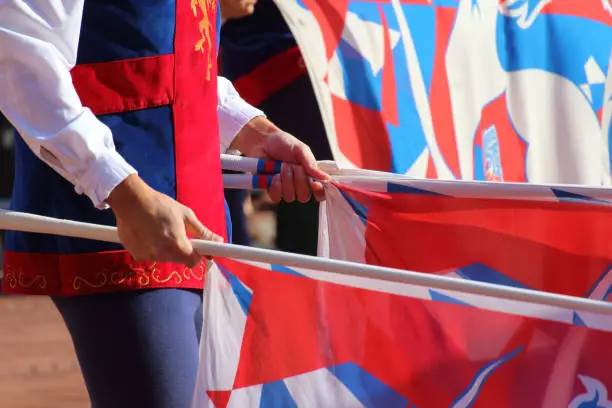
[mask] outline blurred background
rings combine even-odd
[[[4,116],[0,112],[0,208],[7,208],[8,206],[12,188],[14,167],[14,159],[13,150],[14,138],[12,129],[9,123]],[[2,251],[4,235],[0,230],[0,279],[2,279]]]
[[[53,408],[58,407],[73,408],[88,406],[87,395],[69,335],[58,313],[48,298],[40,296],[2,296],[0,291],[0,370],[0,408],[29,408],[37,407]],[[14,141],[13,130],[7,120],[0,113],[0,208],[8,208],[13,183],[14,161],[13,147]],[[2,251],[4,236],[0,230],[0,281],[2,278]]]

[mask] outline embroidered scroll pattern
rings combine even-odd
[[[195,45],[195,50],[203,53],[208,50],[207,63],[207,68],[206,77],[209,82],[213,65],[213,58],[215,47],[213,43],[213,25],[210,19],[210,17],[215,15],[217,6],[216,0],[191,0],[191,7],[195,17],[201,17],[198,26],[200,32],[201,38]]]

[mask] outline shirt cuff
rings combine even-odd
[[[221,149],[221,153],[226,152],[232,142],[241,129],[254,118],[260,116],[265,116],[264,112],[256,108],[249,104],[241,98],[231,98],[222,106],[218,106],[219,126],[219,130]]]
[[[88,196],[96,208],[101,209],[105,209],[110,208],[106,202],[111,192],[123,181],[130,175],[137,174],[136,170],[118,153],[113,149],[110,149],[100,154],[96,161],[90,163],[87,170],[82,176],[75,187],[76,192],[80,194],[83,193]]]
[[[55,169],[73,184],[77,193],[86,195],[97,209],[105,209],[109,207],[105,202],[113,189],[129,176],[138,173],[116,150],[110,129],[97,118],[89,109],[85,108],[82,113],[54,138],[56,143],[48,142],[40,146],[40,157]]]

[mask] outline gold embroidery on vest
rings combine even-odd
[[[16,289],[17,287],[24,288],[30,288],[36,284],[39,290],[44,290],[47,286],[47,279],[42,275],[38,274],[36,275],[28,281],[25,280],[25,275],[18,269],[16,270],[10,265],[6,267],[4,279],[5,279],[11,289]]]
[[[159,276],[159,273],[156,273],[152,274],[153,279],[157,282],[163,284],[168,282],[173,278],[175,278],[175,283],[180,285],[183,281],[183,279],[180,275],[176,270],[173,270],[167,277],[163,278]]]
[[[188,280],[188,273],[194,278],[197,280],[202,281],[204,278],[207,269],[210,269],[211,265],[211,261],[206,261],[206,263],[202,263],[198,266],[196,270],[199,270],[199,274],[196,274],[194,269],[189,268],[185,268],[184,273],[185,276]]]
[[[207,48],[208,50],[208,60],[207,67],[206,78],[209,82],[213,65],[213,51],[215,48],[213,43],[212,45],[212,36],[213,26],[210,20],[209,16],[214,14],[216,10],[216,0],[191,0],[191,6],[195,17],[198,17],[198,9],[202,14],[198,27],[200,32],[201,38],[195,45],[195,50],[204,53]]]
[[[162,284],[169,283],[173,278],[175,283],[179,285],[188,280],[194,279],[200,281],[204,279],[206,268],[204,262],[194,270],[186,267],[182,270],[173,270],[165,276],[162,275],[160,270],[155,263],[145,267],[138,267],[131,263],[129,271],[113,272],[103,270],[95,275],[95,283],[80,276],[73,277],[73,290],[78,291],[88,288],[98,289],[103,287],[131,285],[132,281],[140,288],[145,288],[149,286],[153,283]],[[12,281],[8,281],[9,275],[7,275],[7,281],[10,285]]]
[[[78,291],[84,287],[95,288],[100,288],[108,285],[108,275],[106,271],[95,274],[96,282],[92,282],[80,276],[76,276],[73,280],[73,290]]]
[[[115,285],[121,285],[128,281],[135,279],[139,287],[146,287],[150,285],[151,277],[153,273],[157,271],[157,264],[154,262],[150,265],[143,268],[135,266],[133,262],[130,265],[130,271],[126,272],[114,272],[111,276],[111,282]]]

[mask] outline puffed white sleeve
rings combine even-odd
[[[86,194],[97,208],[107,208],[105,201],[113,189],[129,175],[136,172],[115,149],[110,129],[97,119],[88,108],[83,107],[73,85],[70,70],[75,66],[84,0],[6,0],[1,2],[0,11],[0,110],[13,125],[27,144],[37,156],[74,185],[77,193]]]
[[[224,77],[218,76],[218,112],[221,152],[225,152],[237,134],[242,128],[246,124],[255,117],[265,115],[262,111],[252,106],[242,99],[230,81]]]

